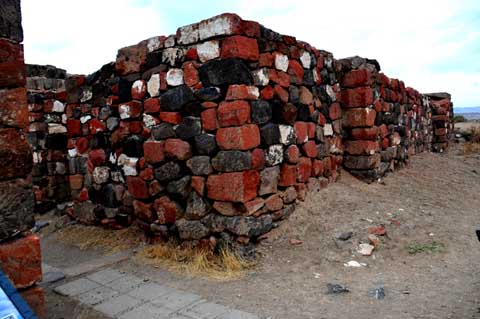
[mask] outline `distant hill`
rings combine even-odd
[[[457,114],[474,113],[480,113],[480,106],[474,107],[455,107],[454,105],[454,113]]]

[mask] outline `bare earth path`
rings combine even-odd
[[[461,156],[452,150],[449,154],[421,154],[413,157],[410,168],[402,169],[387,177],[382,184],[364,184],[343,172],[340,181],[317,193],[309,195],[306,201],[300,204],[294,214],[265,240],[259,246],[260,257],[257,267],[241,280],[221,283],[205,279],[183,277],[147,266],[139,266],[130,260],[119,263],[114,267],[139,276],[151,278],[168,286],[198,294],[208,300],[256,314],[261,318],[464,318],[480,318],[480,244],[475,235],[475,228],[480,226],[480,154]],[[372,256],[364,257],[355,252],[359,242],[368,242],[368,227],[384,224],[388,235],[380,237],[381,243]],[[413,243],[428,244],[433,242],[445,245],[442,252],[409,254],[405,246]],[[326,294],[326,283],[336,283],[348,286],[351,292],[343,294]],[[385,299],[379,300],[369,297],[368,291],[379,285],[385,286]],[[346,241],[335,240],[335,233],[352,230],[353,237]],[[367,267],[351,268],[343,265],[350,260],[366,263]],[[294,247],[290,242],[292,238],[302,240],[303,244]]]

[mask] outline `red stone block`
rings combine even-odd
[[[388,134],[389,131],[387,125],[383,124],[381,125],[380,125],[379,129],[379,133],[382,138],[385,138]]]
[[[221,149],[230,150],[230,149],[237,150],[248,150],[257,147],[260,143],[260,133],[257,125],[251,124],[238,127],[234,127],[222,128],[218,129],[216,136],[216,140],[218,145]]]
[[[100,166],[105,162],[106,158],[106,154],[104,150],[102,149],[94,149],[96,150],[91,150],[88,155],[89,159],[95,167],[96,166]]]
[[[219,124],[218,125],[217,116],[217,111],[215,108],[211,108],[206,110],[201,113],[202,128],[207,131],[212,131],[217,129]]]
[[[355,155],[372,155],[379,150],[379,147],[378,142],[374,141],[364,140],[357,140],[353,141],[346,141],[345,146],[345,150],[348,154]]]
[[[187,50],[185,54],[185,60],[191,60],[196,61],[198,57],[198,53],[196,48],[191,48]]]
[[[89,124],[90,135],[91,134],[96,134],[100,132],[102,132],[106,130],[106,125],[101,121],[97,119],[92,119],[88,122]]]
[[[82,189],[83,185],[83,175],[79,174],[75,175],[69,175],[69,184],[71,189],[74,190],[78,190]]]
[[[340,96],[343,103],[343,108],[350,108],[365,107],[373,104],[374,100],[374,96],[373,89],[369,87],[359,87],[352,89],[346,89],[342,90]]]
[[[274,61],[273,57],[271,53],[261,53],[259,57],[259,67],[272,67]]]
[[[318,153],[318,150],[316,145],[314,141],[311,140],[304,144],[302,147],[304,154],[308,157],[313,158],[317,157]]]
[[[323,161],[316,159],[315,158],[312,162],[312,171],[311,175],[314,177],[316,177],[323,176],[324,170]]]
[[[198,73],[195,62],[185,62],[183,65],[183,69],[184,83],[189,86],[193,86],[197,84],[199,82],[199,78]]]
[[[259,148],[257,148],[253,150],[251,154],[251,161],[252,169],[257,169],[255,170],[261,169],[264,167],[265,163],[265,155],[263,150]]]
[[[295,164],[297,163],[300,157],[300,152],[298,147],[296,146],[298,145],[291,145],[286,149],[285,154],[285,159],[286,159],[288,163]]]
[[[78,138],[75,143],[75,146],[78,152],[78,153],[82,154],[86,152],[89,147],[89,142],[87,138],[83,137],[79,138]]]
[[[69,137],[72,137],[81,135],[82,131],[81,130],[81,124],[80,120],[71,119],[67,119],[67,124],[66,122],[67,129],[67,133]]]
[[[23,50],[23,45],[19,44],[15,44],[9,41],[0,38],[0,87],[25,87],[26,82],[25,71],[24,57]]]
[[[218,175],[210,175],[207,180],[207,196],[212,199],[221,201],[236,202],[240,202],[245,203],[257,196],[257,190],[260,183],[260,176],[258,172],[254,170],[230,173],[226,173]]]
[[[167,139],[165,142],[165,153],[167,156],[175,158],[179,160],[185,160],[189,159],[192,155],[192,152],[191,147],[189,143],[180,139],[175,139],[171,138],[173,139]]]
[[[145,160],[149,163],[154,164],[159,163],[165,160],[165,143],[160,141],[146,141],[143,145],[144,154]]]
[[[311,174],[312,168],[312,162],[309,158],[303,157],[301,157],[296,167],[297,169],[297,181],[301,183],[306,183]]]
[[[281,100],[282,102],[287,103],[289,99],[289,95],[288,91],[287,91],[279,85],[275,85],[274,88],[274,96],[275,96]]]
[[[206,102],[202,102],[201,104],[204,109],[215,108],[219,105],[218,104],[214,102],[208,101],[204,101]]]
[[[256,39],[253,39],[242,36],[234,36],[226,38],[222,41],[221,54],[221,59],[233,58],[237,58],[244,59],[250,61],[257,61],[259,58],[259,52],[258,45]]]
[[[279,194],[275,194],[270,196],[265,200],[265,205],[268,211],[275,211],[279,210],[283,208],[283,201]]]
[[[380,163],[380,154],[374,154],[376,155],[366,156],[351,156],[349,155],[345,156],[344,162],[344,166],[349,169],[357,169],[361,170],[372,169],[377,168]]]
[[[142,100],[145,95],[147,91],[147,86],[145,81],[143,80],[138,80],[134,82],[131,89],[131,93],[132,99],[138,100]]]
[[[250,106],[248,102],[241,100],[238,100],[230,102],[221,102],[217,110],[217,114],[218,122],[221,127],[235,126],[239,126],[244,124],[250,121]]]
[[[259,23],[254,21],[242,20],[240,24],[241,26],[241,33],[249,37],[258,38],[262,37],[261,36],[261,28]]]
[[[26,127],[29,123],[28,116],[27,92],[25,88],[17,88],[15,89],[0,90],[0,126],[10,126],[15,127],[22,128]]]
[[[343,126],[347,128],[362,127],[370,127],[374,125],[376,114],[375,110],[366,108],[361,108],[357,109],[352,109],[344,112],[343,121]]]
[[[204,194],[205,184],[205,178],[201,176],[192,176],[191,183],[192,188],[201,196],[205,195]]]
[[[18,130],[11,128],[0,129],[0,180],[5,179],[10,179],[16,177],[25,177],[31,173],[33,163],[32,158],[32,151],[23,134],[21,134]]]
[[[351,138],[355,140],[375,140],[378,138],[380,131],[378,127],[374,126],[375,127],[367,128],[355,128],[351,130]]]
[[[298,183],[294,185],[296,193],[297,193],[297,198],[302,201],[304,201],[306,197],[307,193],[307,187],[305,184],[301,183]]]
[[[140,177],[134,176],[127,176],[127,187],[129,192],[134,198],[141,199],[145,199],[149,198],[148,186],[146,182],[142,179]]]
[[[298,166],[294,165],[283,164],[281,167],[280,175],[278,183],[279,186],[285,186],[283,187],[295,185],[297,177],[297,167]]]
[[[269,77],[270,81],[271,81],[278,84],[283,87],[288,87],[290,84],[290,76],[286,73],[281,71],[277,71],[273,69],[270,69],[269,72]]]
[[[253,100],[258,99],[259,95],[258,88],[254,86],[249,86],[241,84],[242,85],[230,85],[228,88],[225,100]]]
[[[294,125],[296,137],[296,143],[298,144],[302,144],[307,142],[308,140],[308,124],[309,123],[305,122],[298,121],[297,123],[296,121]]]
[[[147,113],[156,113],[160,112],[160,99],[158,98],[149,98],[144,101],[144,112]]]
[[[353,70],[345,74],[342,82],[342,86],[347,87],[353,88],[361,86],[369,86],[373,83],[374,77],[371,72],[365,69],[360,69],[358,70]]]
[[[241,208],[243,210],[244,214],[245,215],[250,216],[254,214],[258,211],[265,205],[265,201],[263,198],[259,197],[256,198],[243,204]]]
[[[153,180],[154,176],[154,172],[153,168],[149,167],[147,167],[139,172],[139,177],[146,181],[150,181]]]
[[[135,217],[139,219],[150,223],[154,221],[155,219],[152,209],[152,204],[148,203],[146,203],[136,200],[133,201],[133,206]]]
[[[182,117],[180,113],[178,112],[160,112],[159,116],[161,121],[166,122],[172,124],[180,124],[182,121]]]
[[[118,50],[115,68],[116,68],[118,75],[124,75],[140,72],[141,68],[146,62],[148,50],[147,49],[146,43],[140,43],[140,44],[127,47]]]
[[[121,119],[130,118],[136,118],[141,116],[143,111],[143,107],[141,101],[134,100],[127,103],[125,103],[119,106],[119,111]]]
[[[83,188],[79,193],[77,199],[80,202],[84,202],[89,200],[88,188],[87,190],[87,188]]]
[[[315,138],[316,131],[316,127],[315,123],[311,122],[308,122],[308,138],[311,139]]]
[[[303,82],[304,70],[301,64],[296,60],[289,60],[288,73],[291,77],[291,82],[295,83],[296,84],[302,84]]]
[[[20,238],[0,244],[0,265],[2,270],[17,289],[29,287],[42,280],[41,258],[40,239],[37,235],[31,235],[26,237]]]
[[[329,108],[329,116],[331,120],[341,119],[342,113],[341,107],[339,103],[335,102],[336,103],[332,103]]]
[[[262,89],[260,93],[261,99],[266,100],[271,100],[274,96],[274,90],[271,86],[267,86],[263,89]]]

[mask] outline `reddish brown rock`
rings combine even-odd
[[[149,198],[149,194],[148,187],[147,183],[141,178],[136,176],[127,176],[127,185],[129,193],[135,198],[141,199],[145,199]]]
[[[238,127],[234,127],[222,128],[218,129],[216,136],[216,140],[218,145],[221,149],[230,150],[248,150],[257,147],[260,143],[260,133],[257,125],[251,124]]]
[[[217,113],[218,122],[221,127],[235,126],[239,126],[244,124],[250,121],[250,107],[249,103],[245,101],[237,100],[238,101],[226,102],[221,102],[218,108]]]
[[[155,164],[164,161],[165,157],[165,142],[155,141],[146,141],[143,145],[144,155],[145,159],[148,163]]]
[[[165,153],[167,156],[176,158],[180,160],[186,160],[192,156],[192,152],[191,147],[189,143],[180,139],[167,139],[165,142]]]
[[[257,41],[253,39],[241,36],[234,36],[226,38],[222,41],[221,54],[221,59],[233,58],[237,58],[244,59],[250,61],[255,61],[259,59],[259,51]]]
[[[245,203],[257,196],[257,191],[260,181],[260,176],[258,172],[253,170],[249,171],[226,173],[218,175],[210,175],[207,180],[207,187],[208,197],[215,200],[222,201],[241,202]]]
[[[4,39],[0,39],[0,87],[24,87],[26,83],[25,78],[25,70],[23,50],[23,45],[19,44],[15,44],[11,42]]]
[[[26,177],[31,171],[33,166],[32,153],[31,149],[23,135],[19,133],[16,129],[0,129],[0,180],[9,179],[17,177]]]
[[[15,127],[22,128],[26,127],[29,123],[28,116],[27,93],[26,88],[18,88],[12,89],[0,90],[0,125],[10,126]]]

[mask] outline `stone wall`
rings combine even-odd
[[[290,36],[281,35],[253,21],[246,21],[233,14],[224,14],[178,29],[175,35],[154,37],[118,51],[117,59],[91,74],[68,76],[63,83],[65,71],[50,67],[31,66],[28,76],[30,112],[29,140],[35,151],[34,179],[38,207],[65,200],[72,201],[66,212],[85,224],[100,224],[116,228],[128,226],[134,221],[150,235],[198,242],[221,238],[246,243],[253,241],[293,212],[296,201],[304,199],[308,191],[318,190],[335,181],[342,166],[357,176],[370,182],[397,168],[408,164],[409,157],[419,152],[445,149],[452,116],[450,98],[433,94],[425,95],[382,73],[378,61],[358,57],[336,60],[331,53],[313,47]]]

